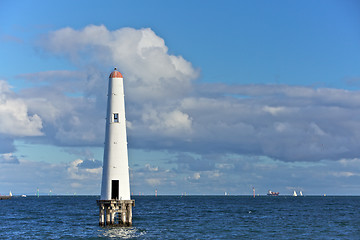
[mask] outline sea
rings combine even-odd
[[[11,200],[0,200],[0,239],[360,239],[360,196],[306,196],[302,197],[282,196],[275,197],[261,196],[229,196],[134,196],[135,204],[133,208],[133,227],[102,227],[98,226],[99,216],[99,211],[96,201],[100,196],[29,196],[25,198],[15,196]]]

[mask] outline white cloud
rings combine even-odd
[[[330,174],[336,177],[348,177],[355,176],[359,176],[359,174],[356,174],[352,172],[348,171],[342,171],[340,172],[331,172]]]
[[[268,156],[285,161],[318,161],[322,159],[331,159],[335,160],[347,156],[357,157],[360,153],[355,143],[360,140],[360,122],[357,117],[360,113],[356,102],[360,95],[360,91],[347,91],[339,89],[313,89],[308,87],[260,85],[219,85],[218,90],[214,84],[206,84],[197,86],[199,97],[186,98],[182,101],[181,110],[191,116],[192,126],[191,145],[200,152],[206,149],[218,152],[231,152],[239,154],[247,154],[261,156]]]
[[[42,131],[42,121],[38,114],[29,114],[27,105],[24,100],[19,97],[15,96],[11,91],[8,84],[4,81],[0,79],[0,134],[23,137],[26,136],[39,136],[43,135]]]
[[[195,174],[194,172],[193,179],[198,180],[200,179],[201,175],[199,172],[196,172]]]
[[[0,163],[14,164],[18,164],[19,163],[19,159],[11,153],[6,153],[4,154],[0,154]]]
[[[151,167],[150,164],[146,164],[145,166],[147,169],[148,170],[152,172],[156,172],[160,170],[159,169],[158,167]]]
[[[356,189],[357,185],[352,182],[360,176],[359,162],[360,122],[360,92],[350,90],[281,85],[202,84],[194,81],[200,72],[181,56],[169,54],[165,41],[149,28],[143,29],[123,28],[111,31],[104,26],[91,25],[79,30],[66,28],[55,31],[44,37],[39,43],[46,56],[59,56],[69,59],[78,71],[61,70],[21,74],[17,77],[30,81],[30,87],[23,87],[18,94],[13,92],[5,81],[0,81],[0,154],[0,164],[0,185],[3,189],[15,183],[18,189],[34,189],[33,185],[63,193],[99,193],[101,178],[100,161],[78,159],[65,164],[50,164],[27,161],[17,156],[12,142],[15,137],[32,137],[37,136],[36,140],[51,144],[78,146],[103,146],[105,122],[107,79],[112,66],[117,66],[124,75],[129,148],[156,149],[173,153],[175,159],[161,159],[157,162],[132,168],[131,173],[133,189],[152,193],[155,186],[162,192],[178,194],[182,192],[205,193],[221,193],[225,191],[246,194],[252,191],[248,186],[258,185],[257,190],[265,192],[273,185],[280,186],[284,192],[292,180],[300,188],[309,189],[315,184],[319,189],[330,190],[338,182]],[[172,166],[165,167],[165,162]],[[232,189],[226,190],[229,185]]]
[[[76,159],[68,164],[67,171],[67,173],[70,179],[77,180],[83,180],[95,177],[98,178],[101,176],[102,171],[102,167],[92,168],[81,167],[81,166],[84,162],[84,160],[80,159]]]
[[[117,66],[124,75],[128,125],[130,130],[137,131],[150,130],[161,136],[174,137],[181,132],[191,134],[191,117],[178,108],[178,103],[192,88],[192,82],[198,75],[198,71],[193,68],[191,64],[180,56],[170,55],[163,39],[155,34],[151,29],[138,29],[126,28],[110,31],[103,26],[96,26],[90,25],[81,30],[66,28],[55,31],[46,36],[39,42],[39,46],[48,53],[67,57],[79,67],[82,71],[50,71],[37,73],[19,74],[19,78],[26,79],[35,84],[32,88],[23,89],[21,94],[28,104],[29,109],[42,119],[46,127],[44,131],[48,140],[59,145],[99,145],[103,143],[106,103],[107,79],[109,72],[103,72],[111,66]],[[164,98],[167,104],[164,105]]]
[[[103,145],[104,123],[106,100],[106,83],[109,72],[103,71],[116,64],[124,75],[129,142],[129,147],[166,150],[202,154],[216,153],[223,154],[230,153],[257,156],[266,156],[283,161],[318,161],[325,159],[353,158],[359,156],[360,150],[357,145],[360,140],[359,108],[360,92],[340,89],[321,88],[315,89],[310,87],[279,85],[201,84],[193,81],[198,75],[198,71],[187,61],[181,57],[169,54],[165,41],[150,29],[141,29],[123,28],[111,31],[104,26],[95,26],[91,25],[79,30],[65,28],[51,33],[40,42],[42,48],[48,53],[68,57],[82,72],[56,71],[22,76],[34,82],[50,79],[49,86],[36,86],[32,89],[25,89],[22,95],[28,104],[28,108],[33,114],[28,116],[29,121],[38,122],[36,116],[40,118],[46,127],[42,130],[46,135],[45,139],[60,145]],[[80,95],[73,97],[67,93],[74,93],[71,86],[75,86]],[[214,166],[213,163],[203,165],[207,167]]]
[[[50,52],[68,57],[78,64],[84,66],[90,62],[94,62],[105,66],[117,66],[123,73],[128,87],[127,91],[133,92],[130,97],[133,101],[156,100],[163,100],[164,97],[175,96],[180,96],[191,88],[191,81],[198,76],[198,72],[194,70],[190,63],[185,60],[180,56],[169,55],[168,50],[163,39],[158,36],[149,28],[142,29],[122,28],[114,31],[110,31],[104,26],[98,26],[90,25],[81,30],[77,31],[70,28],[61,29],[51,33],[41,42],[41,46]]]
[[[157,178],[148,178],[150,179],[146,179],[146,183],[152,186],[156,186],[161,184],[161,179]]]
[[[84,161],[80,159],[78,159],[71,162],[70,162],[68,167],[67,170],[68,174],[71,179],[80,179],[80,180],[85,178],[85,176],[80,174],[79,173],[79,169],[78,165],[82,163]]]
[[[276,107],[264,106],[263,109],[265,112],[269,112],[271,114],[275,116],[281,113],[286,111],[286,108],[284,107]]]
[[[154,109],[149,109],[148,111],[144,112],[142,116],[142,120],[144,124],[148,125],[150,130],[155,131],[159,131],[163,133],[163,134],[175,136],[179,134],[190,133],[191,131],[191,119],[188,114],[182,112],[178,110],[176,110],[169,112],[158,112]]]
[[[360,159],[358,158],[354,158],[352,159],[343,159],[339,160],[339,163],[342,163],[340,164],[346,167],[348,166],[351,167],[360,167]]]
[[[291,128],[288,123],[275,122],[274,125],[275,128],[277,132],[285,132],[286,130]]]

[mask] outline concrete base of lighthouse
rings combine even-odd
[[[132,226],[132,207],[135,206],[135,200],[97,200],[97,203],[99,207],[99,225],[102,226],[110,225],[115,226]],[[116,220],[117,217],[117,222]]]

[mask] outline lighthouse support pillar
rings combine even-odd
[[[110,225],[127,226],[132,226],[132,207],[136,205],[134,200],[97,200],[97,203],[99,207],[99,225],[102,226]],[[117,215],[119,220],[118,225],[115,221],[115,216]],[[105,218],[106,220],[106,225],[105,222]]]
[[[98,206],[100,207],[99,216],[99,225],[101,226],[105,226],[105,210],[104,205],[100,205],[102,206]]]

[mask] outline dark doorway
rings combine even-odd
[[[119,197],[119,180],[112,180],[112,188],[111,195],[111,199],[118,199]]]

